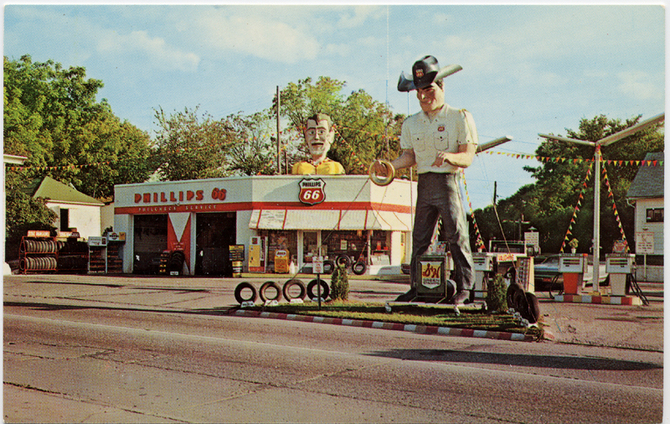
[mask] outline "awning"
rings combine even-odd
[[[254,229],[281,230],[368,230],[411,231],[412,221],[410,214],[390,211],[362,210],[321,210],[299,209],[254,209],[252,213],[249,224],[249,228]]]

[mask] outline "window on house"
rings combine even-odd
[[[664,222],[664,208],[648,208],[646,211],[646,222]]]
[[[69,224],[69,209],[65,209],[61,208],[60,211],[60,231],[68,231],[70,227]]]

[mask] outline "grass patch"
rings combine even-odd
[[[501,313],[490,313],[486,311],[460,308],[460,315],[456,315],[454,310],[431,304],[393,305],[392,312],[386,312],[385,303],[337,301],[322,302],[320,310],[316,302],[307,302],[300,304],[294,304],[284,303],[272,306],[256,306],[245,309],[271,312],[345,319],[378,321],[396,323],[469,329],[490,331],[509,332],[531,335],[537,339],[541,339],[543,334],[542,323],[538,323],[538,327],[525,328],[516,321],[511,314]]]

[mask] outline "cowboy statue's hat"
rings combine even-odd
[[[428,55],[415,62],[412,68],[412,78],[410,78],[402,71],[398,83],[398,90],[404,92],[409,92],[409,91],[426,87],[430,85],[436,80],[441,79],[462,70],[461,65],[450,65],[440,68],[438,61],[434,56]]]

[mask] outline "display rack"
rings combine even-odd
[[[58,267],[57,257],[58,253],[58,246],[56,240],[50,237],[30,236],[23,236],[21,242],[19,249],[19,271],[21,274],[36,273],[47,273],[56,272]]]
[[[99,237],[94,236],[88,237],[88,269],[89,273],[97,273],[118,274],[122,273],[122,260],[120,257],[120,248],[124,241],[117,238],[110,239],[107,235]]]
[[[83,239],[76,237],[69,237],[65,238],[57,239],[58,248],[56,257],[57,259],[57,271],[60,273],[65,273],[70,274],[77,273],[84,274],[88,272],[89,256],[88,245]]]

